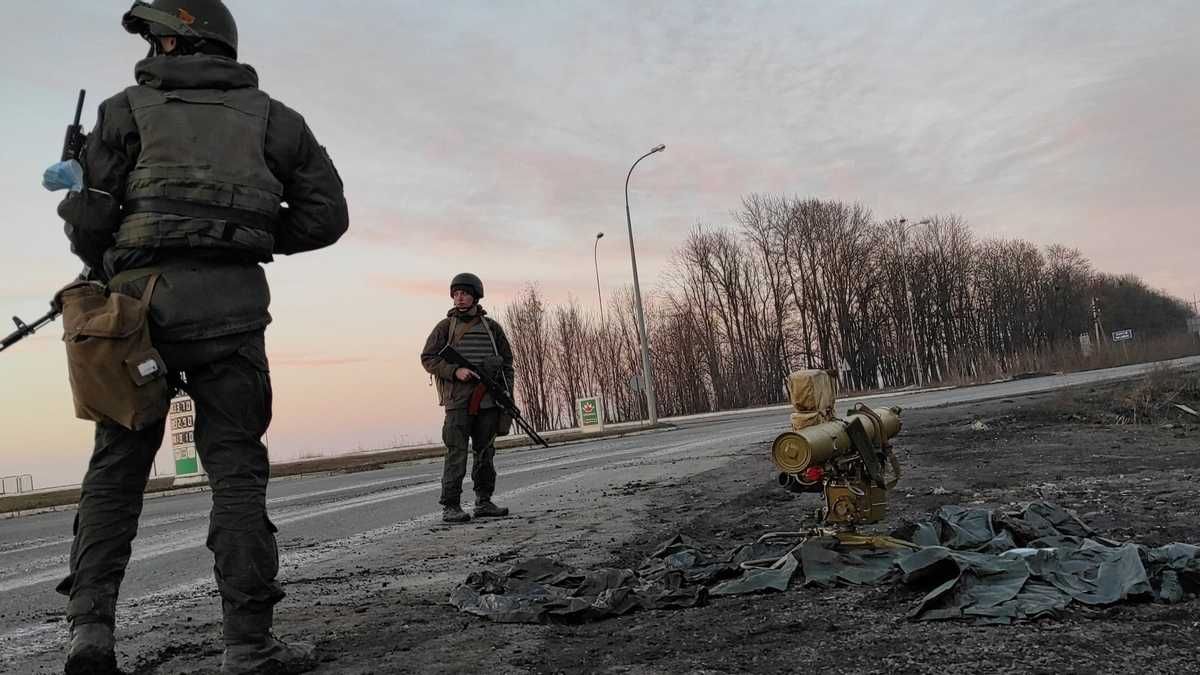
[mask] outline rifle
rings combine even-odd
[[[72,159],[78,159],[87,136],[82,132],[81,117],[86,91],[81,88],[78,98],[73,123],[67,127],[60,161],[66,161]]]
[[[514,422],[534,441],[546,448],[551,447],[523,418],[514,400],[502,384],[472,363],[450,345],[446,345],[438,352],[439,356],[454,365],[471,370],[485,387],[496,403],[512,417]]]
[[[85,98],[86,90],[81,89],[78,96],[76,108],[72,124],[67,126],[60,161],[65,161],[73,159],[78,160],[79,156],[86,138],[81,125],[81,116]],[[11,317],[17,329],[5,337],[0,342],[0,352],[55,320],[61,314],[62,309],[53,299],[50,304],[51,310],[37,319],[32,324],[27,324],[18,317]],[[85,266],[78,279],[87,279],[90,275],[90,270]]]

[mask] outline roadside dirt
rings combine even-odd
[[[793,496],[776,487],[766,444],[729,448],[735,457],[721,468],[682,481],[614,483],[601,495],[560,494],[538,510],[497,521],[452,529],[427,522],[418,537],[398,536],[388,564],[370,563],[348,548],[339,573],[313,579],[296,570],[286,575],[288,598],[279,609],[278,632],[317,641],[325,659],[318,673],[742,673],[746,672],[931,673],[1200,672],[1195,635],[1200,626],[1200,599],[1173,606],[1134,604],[1072,611],[1059,618],[1021,625],[981,627],[963,623],[911,623],[904,618],[918,596],[899,587],[811,589],[795,585],[787,593],[714,599],[695,609],[638,613],[582,626],[496,624],[458,612],[446,602],[450,590],[472,570],[497,567],[514,558],[548,554],[575,566],[635,566],[662,541],[681,531],[714,552],[726,551],[769,530],[798,529],[813,523],[816,495]],[[1155,545],[1178,541],[1200,544],[1200,419],[1175,411],[1152,425],[1118,424],[1119,401],[1129,382],[1027,397],[907,412],[897,446],[904,471],[883,532],[946,504],[1009,506],[1044,498],[1074,511],[1105,536]],[[179,638],[123,663],[141,673],[210,672],[219,660],[219,625],[175,618],[149,629]],[[304,549],[306,541],[280,541],[284,549]]]

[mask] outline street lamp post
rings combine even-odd
[[[625,186],[625,200],[631,259],[634,282],[635,302],[641,346],[643,371],[643,386],[645,391],[649,421],[652,426],[657,425],[657,412],[647,332],[645,324],[642,299],[638,276],[628,197],[629,181],[634,169],[640,161],[650,155],[665,150],[665,145],[659,144],[637,159],[628,171]]]
[[[603,232],[599,232],[595,235],[594,248],[594,263],[596,278],[596,282],[598,302],[601,320],[603,323],[603,307],[600,283],[598,272],[598,241],[605,236]]]
[[[923,386],[923,371],[916,342],[914,317],[913,312],[913,299],[911,296],[909,276],[911,275],[911,261],[910,264],[906,265],[904,279],[905,284],[906,302],[908,313],[910,333],[917,384],[919,388]],[[904,217],[899,220],[900,227],[907,237],[908,228],[903,227],[907,221]],[[914,224],[913,226],[928,225],[930,221],[927,219]]]

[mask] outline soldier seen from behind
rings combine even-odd
[[[447,361],[438,354],[447,345],[452,346],[472,363],[487,371],[487,375],[500,382],[511,395],[514,375],[512,350],[501,326],[487,316],[479,302],[484,296],[483,284],[475,274],[463,273],[455,276],[449,285],[453,306],[429,335],[421,355],[422,366],[433,376],[437,387],[439,404],[446,409],[442,435],[446,448],[440,502],[443,507],[443,521],[451,523],[467,522],[472,517],[462,510],[460,502],[469,446],[474,455],[471,474],[475,496],[473,515],[477,517],[503,517],[509,511],[492,503],[497,475],[494,462],[496,436],[508,434],[513,418],[498,406],[474,372]]]
[[[224,649],[221,672],[303,672],[316,666],[312,646],[285,643],[272,636],[273,607],[285,595],[276,580],[278,561],[275,532],[265,506],[270,460],[262,440],[272,415],[272,392],[264,341],[270,293],[262,265],[277,255],[301,253],[334,244],[349,227],[341,178],[300,115],[259,90],[256,70],[237,61],[238,37],[234,18],[220,0],[159,0],[135,3],[121,23],[150,44],[150,54],[135,65],[136,84],[104,101],[81,153],[82,177],[59,207],[74,251],[91,268],[93,278],[106,284],[94,303],[129,297],[148,317],[150,349],[146,358],[126,363],[141,391],[159,391],[130,419],[97,419],[94,450],[82,486],[68,576],[57,589],[68,597],[69,644],[67,673],[117,673],[113,644],[118,592],[128,563],[150,468],[164,436],[165,416],[173,388],[181,387],[196,403],[195,442],[211,487],[213,501],[207,543],[215,558],[214,572],[222,603]],[[69,311],[63,310],[69,346],[81,336],[119,337],[95,331],[96,317],[83,327],[68,325]],[[88,364],[70,364],[78,412],[87,384]]]

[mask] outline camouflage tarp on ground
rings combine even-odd
[[[945,505],[927,519],[904,527],[895,534],[918,545],[917,550],[847,546],[834,537],[814,537],[804,542],[795,558],[794,544],[764,543],[740,546],[725,556],[714,556],[679,535],[667,541],[636,570],[607,568],[584,571],[544,557],[517,562],[504,570],[475,572],[451,594],[451,603],[463,611],[501,622],[583,622],[619,615],[639,609],[668,609],[701,605],[707,596],[786,590],[800,569],[805,586],[874,585],[897,582],[928,590],[910,614],[912,620],[961,619],[985,623],[1008,623],[1052,615],[1075,603],[1102,605],[1134,599],[1173,603],[1192,598],[1200,589],[1200,548],[1184,543],[1152,548],[1104,539],[1068,512],[1052,504],[1038,502],[1015,514]],[[782,562],[773,569],[742,570],[740,562],[775,558]]]
[[[500,572],[488,571],[473,572],[451,595],[450,602],[461,610],[499,622],[537,623],[542,622],[584,622],[627,613],[639,609],[669,609],[695,606],[704,602],[709,588],[723,580],[740,576],[740,562],[768,558],[779,558],[788,552],[792,545],[756,544],[737,548],[727,556],[715,557],[678,534],[658,548],[637,570],[608,568],[581,570],[547,558],[532,558],[517,562]],[[744,588],[732,592],[753,592],[771,588],[785,590],[796,565],[787,570],[745,581]]]
[[[1200,547],[1177,543],[1155,548],[1104,539],[1066,510],[1049,503],[1035,502],[1016,515],[954,506],[942,507],[929,519],[899,532],[924,548],[898,560],[904,583],[931,589],[909,616],[914,619],[973,619],[981,623],[1007,623],[1051,615],[1076,602],[1089,605],[1105,605],[1135,599],[1172,603],[1184,600],[1200,591]]]

